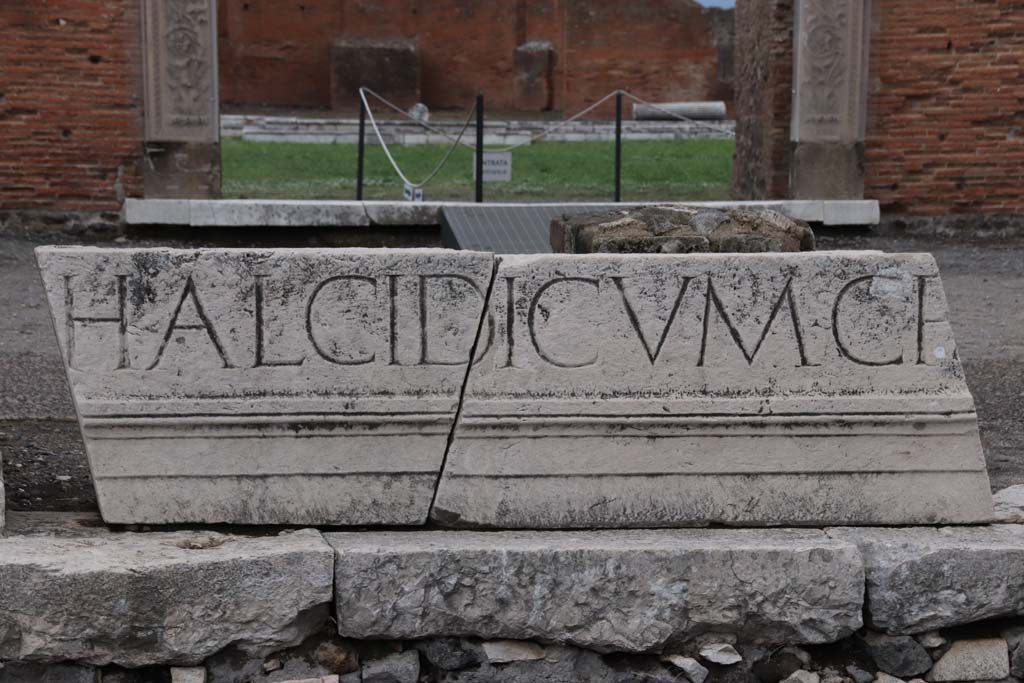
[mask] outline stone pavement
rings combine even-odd
[[[16,510],[92,510],[96,505],[61,361],[32,250],[37,243],[0,237],[0,441],[9,507]],[[819,237],[819,249],[880,249],[886,251],[931,251],[938,261],[949,303],[952,322],[967,377],[977,403],[982,438],[994,491],[1024,480],[1024,403],[1019,379],[1024,376],[1024,270],[1024,240],[961,243],[881,236]],[[204,244],[161,241],[163,246],[216,246]]]

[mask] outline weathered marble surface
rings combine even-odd
[[[432,517],[445,525],[520,528],[663,527],[721,523],[735,525],[914,524],[982,522],[992,518],[992,501],[979,439],[974,404],[963,377],[935,262],[929,255],[891,255],[878,252],[819,252],[806,254],[502,256],[489,303],[488,327],[470,376]]]
[[[1024,526],[1000,524],[982,527],[879,529],[861,528],[827,529],[830,538],[857,544],[863,554],[867,581],[866,608],[873,627],[894,634],[914,634],[994,618],[1024,615]]]
[[[601,651],[646,651],[708,632],[730,633],[759,642],[821,643],[836,640],[859,629],[862,619],[863,567],[856,547],[811,530],[702,530],[638,531],[625,530],[593,532],[381,532],[325,534],[335,551],[336,610],[340,635],[358,638],[415,639],[442,636],[476,636],[485,638],[532,639],[573,644]]]
[[[285,532],[276,537],[250,538],[203,532],[105,534],[76,538],[58,538],[48,535],[0,537],[0,660],[51,662],[71,660],[93,664],[115,663],[129,668],[159,663],[194,665],[230,644],[252,652],[267,652],[297,644],[324,624],[332,591],[332,552],[317,531]]]
[[[37,253],[83,432],[103,516],[109,523],[421,524],[426,520],[494,265],[490,254],[436,250],[215,250],[40,248]]]

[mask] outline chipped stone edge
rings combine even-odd
[[[447,207],[481,206],[464,202],[416,202],[329,200],[199,200],[177,199],[125,199],[121,216],[127,225],[161,225],[203,227],[325,227],[334,228],[367,227],[432,227],[440,224],[440,212]],[[764,201],[657,202],[641,204],[622,204],[598,202],[535,203],[530,206],[545,206],[601,208],[626,208],[656,204],[720,209],[737,208],[776,209],[791,218],[831,226],[876,225],[880,224],[880,208],[877,200],[768,200]],[[487,203],[489,207],[521,207],[523,204]]]

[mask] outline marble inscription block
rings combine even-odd
[[[109,523],[376,524],[423,524],[427,518],[494,266],[491,254],[434,250],[197,250],[62,248],[44,247],[36,250],[84,436],[103,517]]]
[[[446,525],[522,528],[657,527],[714,524],[773,525],[974,523],[992,518],[992,504],[973,400],[964,382],[936,264],[930,255],[869,252],[819,252],[751,255],[700,254],[682,255],[501,256],[477,358],[470,375],[432,516]]]
[[[219,138],[219,112],[217,56],[216,0],[142,0],[143,28],[145,119],[146,141],[171,142],[217,142]]]

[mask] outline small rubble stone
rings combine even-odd
[[[721,643],[706,645],[700,649],[700,656],[707,661],[713,663],[727,666],[735,664],[743,660],[743,656],[730,644]]]
[[[543,659],[545,655],[544,648],[532,642],[511,640],[485,641],[482,646],[488,661],[493,664],[505,663],[519,661],[527,661]]]
[[[0,664],[0,683],[95,683],[97,677],[96,668],[67,664],[43,665],[44,664],[8,662]]]
[[[875,679],[875,683],[905,683],[902,679],[891,675],[884,672],[879,672]]]
[[[185,668],[175,667],[171,669],[171,683],[206,683],[207,679],[207,672],[205,668],[195,667]]]
[[[662,661],[667,662],[683,671],[686,676],[691,683],[704,683],[709,674],[709,670],[703,666],[695,659],[681,655],[675,654],[662,656]]]
[[[1016,626],[1002,632],[1002,636],[1007,642],[1010,655],[1010,672],[1012,676],[1019,678],[1024,678],[1024,626]]]
[[[1001,490],[993,495],[996,523],[1011,524],[1024,524],[1024,484],[1009,487]]]
[[[1005,679],[1010,675],[1008,647],[1006,641],[1000,638],[957,641],[934,666],[925,679],[938,683],[953,681],[988,681]]]
[[[415,646],[432,666],[446,670],[458,670],[479,664],[487,659],[481,645],[464,639],[454,638],[441,638],[431,640],[415,642]]]
[[[930,649],[941,647],[949,642],[937,631],[932,631],[914,636],[923,647]]]
[[[873,674],[853,664],[846,666],[846,673],[853,679],[855,683],[871,683],[876,678]]]
[[[801,669],[796,671],[783,681],[783,683],[820,683],[821,679],[819,674],[817,673]]]
[[[932,666],[932,660],[927,651],[918,641],[909,636],[890,636],[881,634],[869,633],[863,638],[866,648],[880,670],[898,677],[913,676],[927,672]]]
[[[412,649],[404,652],[393,654],[381,659],[370,661],[364,664],[362,671],[362,683],[417,683],[420,671],[419,653]]]

